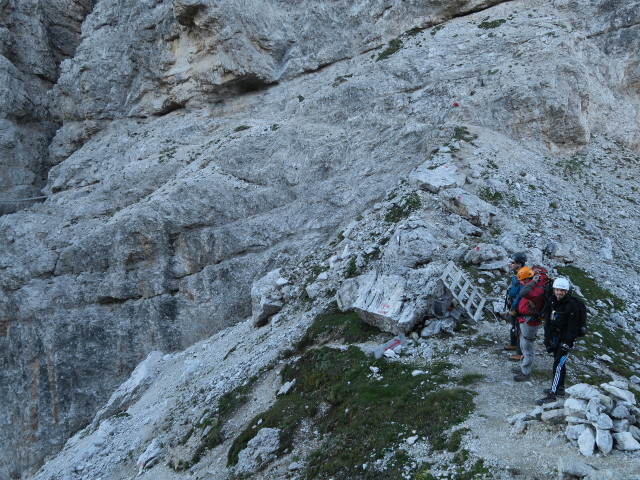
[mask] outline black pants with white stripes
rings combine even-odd
[[[568,360],[569,353],[560,348],[556,348],[554,355],[553,372],[553,377],[552,384],[550,389],[552,393],[563,392],[565,388],[566,364],[567,358]]]

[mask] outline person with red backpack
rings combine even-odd
[[[525,266],[518,270],[517,277],[522,288],[514,306],[520,330],[520,347],[523,353],[523,357],[519,366],[513,369],[515,374],[513,379],[518,382],[529,380],[535,356],[534,342],[538,330],[542,323],[541,315],[544,307],[545,299],[545,295],[544,284],[546,280],[535,274],[533,269]]]

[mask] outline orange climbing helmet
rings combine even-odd
[[[522,266],[517,272],[517,280],[522,281],[533,277],[534,275],[533,269],[527,266]]]

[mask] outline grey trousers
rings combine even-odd
[[[531,326],[525,322],[526,323],[520,323],[520,346],[523,356],[520,365],[521,370],[523,374],[528,375],[530,374],[533,366],[535,354],[534,343],[537,332],[540,326]]]

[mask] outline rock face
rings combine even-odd
[[[48,194],[46,201],[0,217],[0,424],[0,478],[13,478],[31,470],[89,420],[138,363],[154,350],[177,351],[251,315],[251,284],[271,270],[300,261],[375,202],[393,202],[386,193],[411,172],[413,184],[429,192],[419,208],[432,224],[428,235],[396,232],[401,241],[385,255],[403,255],[410,269],[435,258],[460,260],[471,249],[470,237],[500,226],[508,215],[525,214],[549,235],[537,238],[520,226],[506,225],[523,245],[543,251],[549,258],[599,262],[615,288],[637,282],[637,272],[621,272],[610,256],[630,260],[634,243],[625,241],[637,194],[626,186],[638,165],[640,93],[638,2],[576,1],[532,2],[379,0],[292,2],[113,0],[41,3],[25,0],[0,4],[0,80],[10,88],[0,98],[0,154],[3,196]],[[569,196],[561,196],[575,177],[592,179]],[[388,223],[414,206],[408,201],[389,212]],[[613,221],[602,224],[584,210],[596,210]],[[443,165],[455,166],[454,177],[442,179]],[[599,176],[610,171],[614,194]],[[554,200],[534,202],[536,191]],[[561,205],[558,214],[550,217],[551,202]],[[407,256],[415,244],[422,252]]]
[[[0,166],[3,172],[0,182],[0,215],[29,205],[32,201],[14,201],[18,199],[41,197],[40,189],[45,185],[49,168],[48,149],[58,124],[52,119],[48,104],[47,93],[58,80],[61,62],[73,56],[80,41],[80,26],[98,0],[57,0],[46,2],[31,0],[22,0],[13,2],[2,2],[0,18],[0,82],[3,86],[3,93],[0,99]]]

